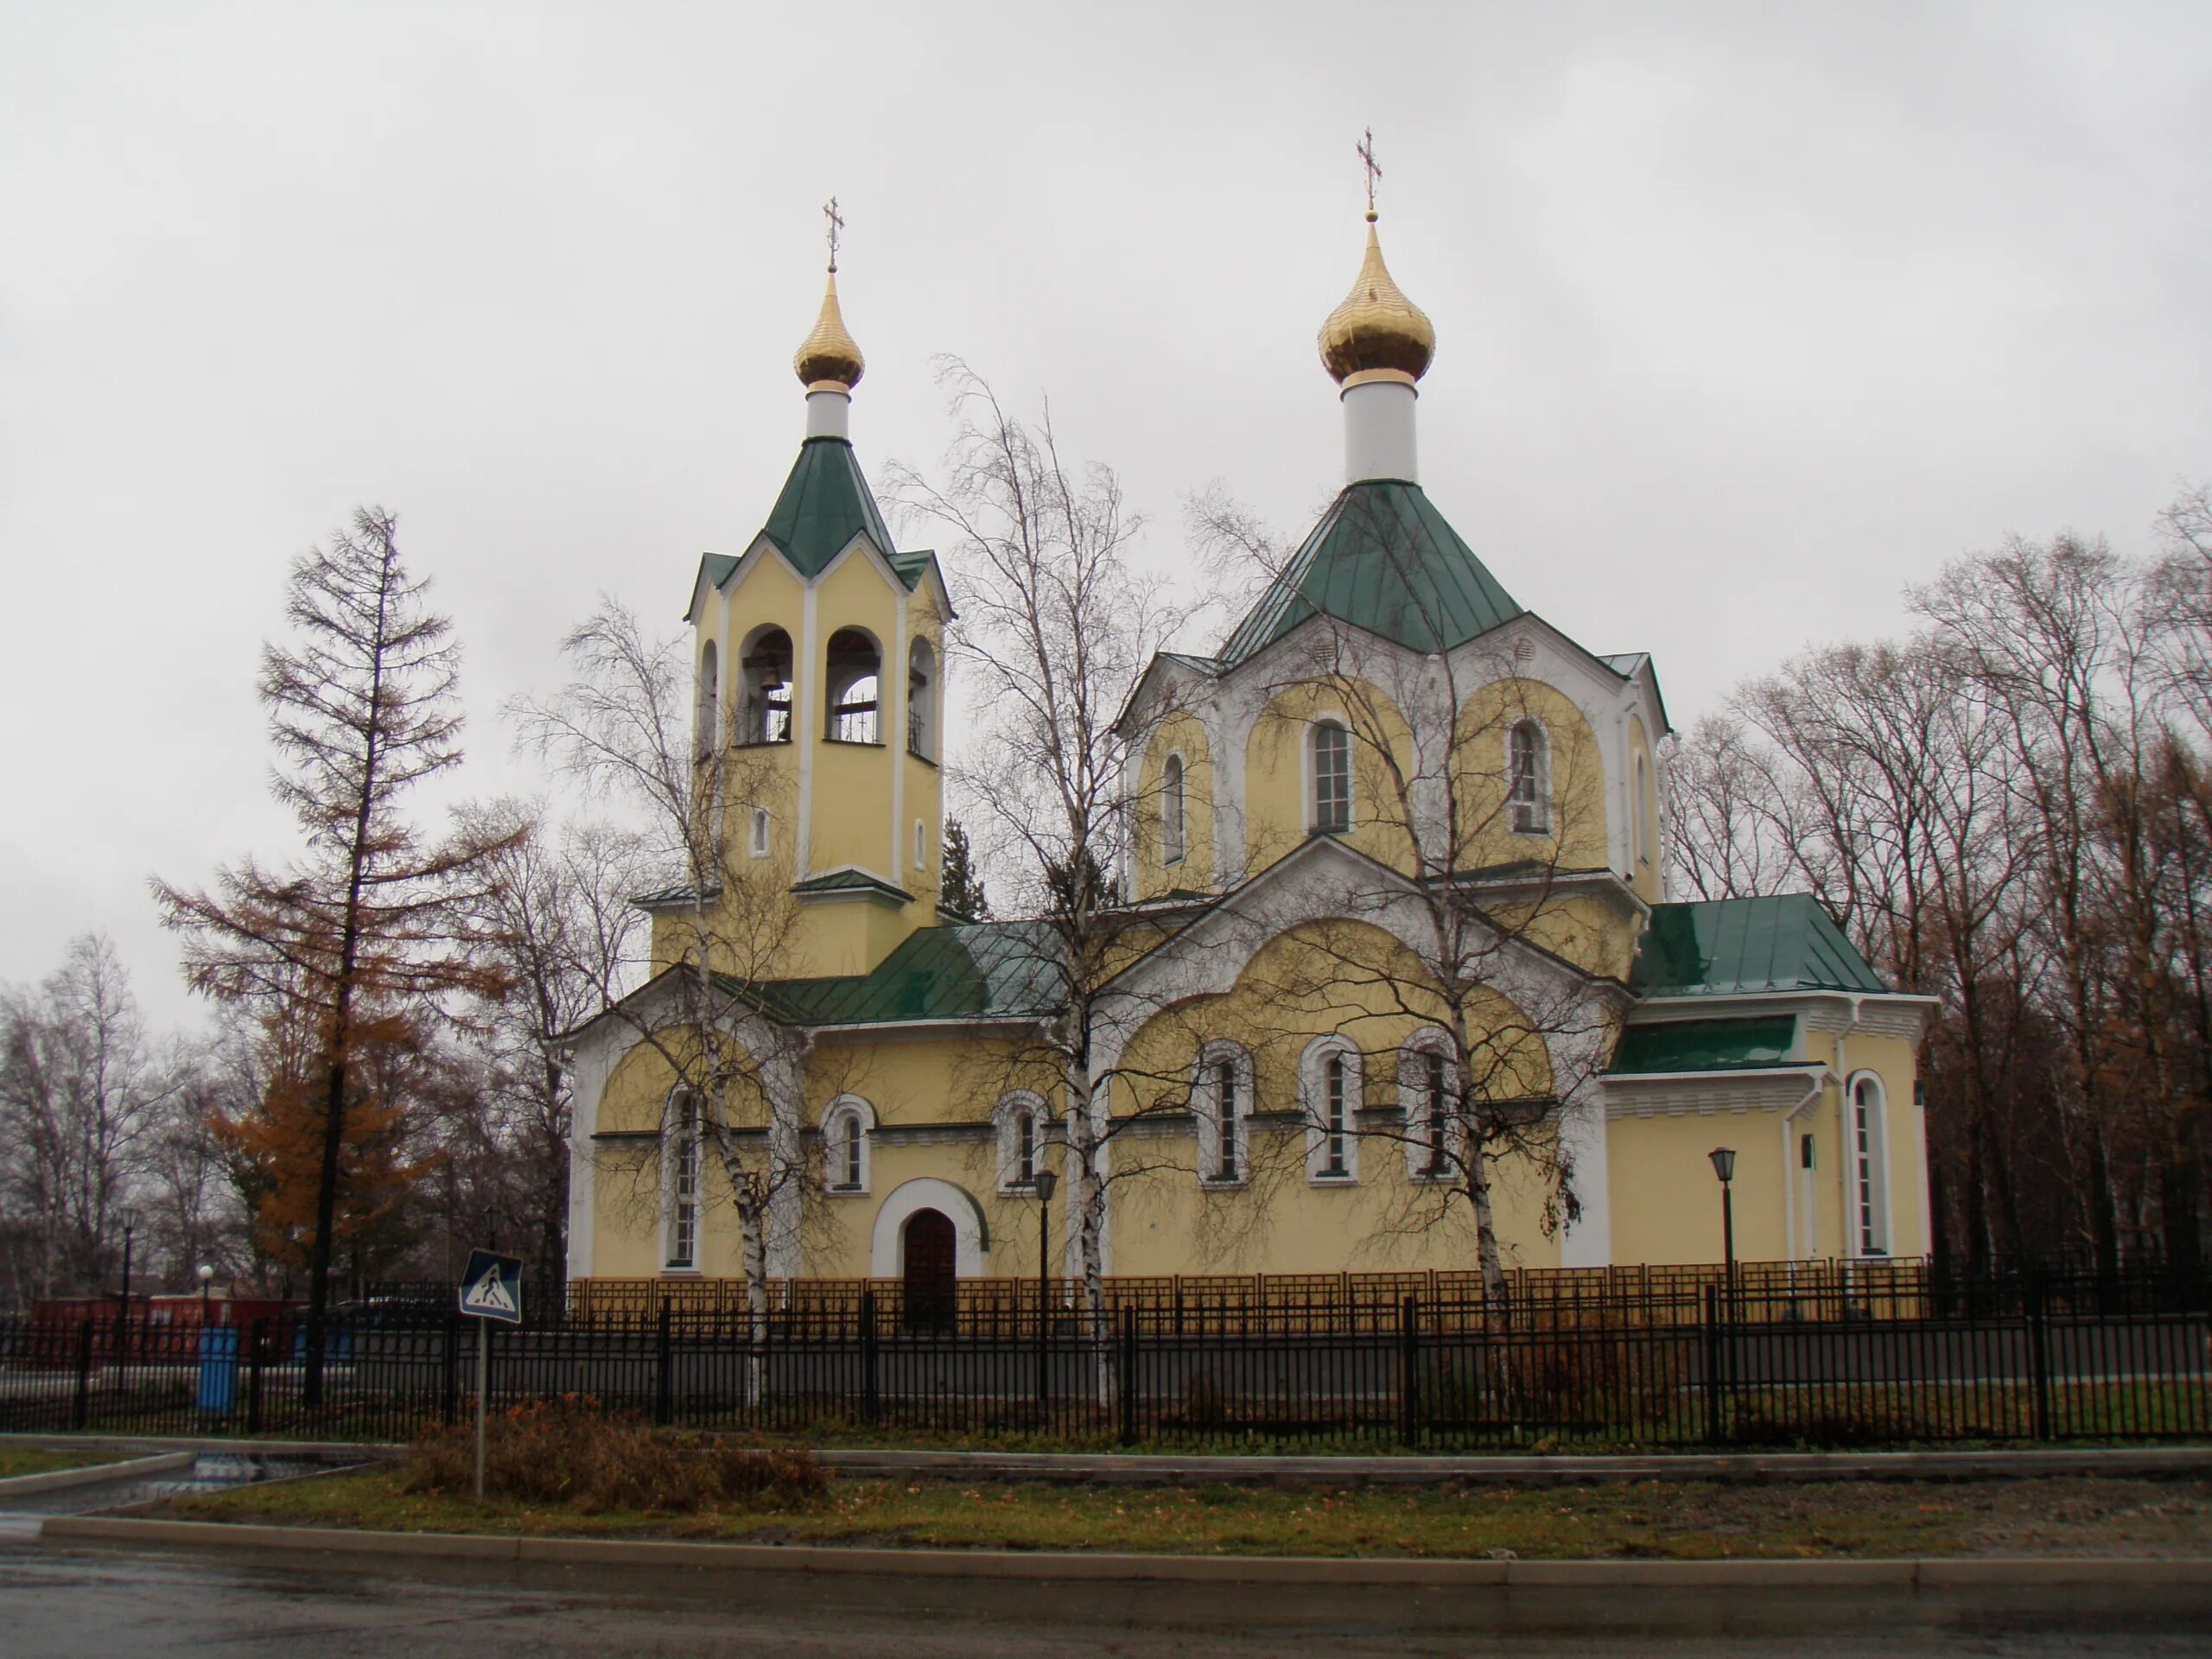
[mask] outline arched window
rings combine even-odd
[[[1890,1249],[1885,1094],[1880,1080],[1870,1073],[1859,1075],[1852,1086],[1846,1129],[1847,1158],[1853,1191],[1853,1254],[1860,1256],[1886,1256]]]
[[[1456,1065],[1449,1036],[1433,1028],[1413,1037],[1401,1051],[1399,1064],[1400,1102],[1404,1118],[1408,1175],[1415,1180],[1449,1180],[1456,1175],[1464,1138]]]
[[[1171,753],[1163,765],[1161,787],[1161,857],[1163,864],[1172,865],[1179,862],[1185,855],[1185,765],[1181,755]]]
[[[826,701],[828,740],[835,742],[873,744],[879,741],[881,655],[874,639],[864,630],[843,627],[833,632],[828,644]]]
[[[868,1191],[870,1136],[874,1114],[865,1100],[847,1095],[834,1101],[825,1111],[823,1122],[824,1190],[836,1197],[864,1194]]]
[[[1031,1190],[1039,1170],[1045,1166],[1049,1141],[1049,1118],[1042,1097],[1024,1090],[1002,1096],[995,1111],[1000,1175],[999,1190],[1003,1193],[1020,1193]]]
[[[1249,1052],[1233,1042],[1210,1042],[1202,1046],[1195,1066],[1192,1098],[1198,1139],[1198,1170],[1201,1181],[1209,1185],[1240,1185],[1248,1178],[1249,1162],[1245,1141],[1254,1096],[1253,1065]]]
[[[718,747],[720,701],[717,645],[710,639],[702,647],[695,714],[695,758],[703,761],[715,754]]]
[[[788,634],[780,627],[768,626],[756,631],[747,641],[741,659],[743,683],[738,741],[743,744],[780,743],[792,741],[792,646]]]
[[[1547,744],[1542,727],[1532,718],[1517,721],[1508,732],[1507,751],[1511,828],[1516,833],[1540,834],[1549,830],[1549,797]]]
[[[1359,1051],[1344,1039],[1332,1035],[1317,1039],[1306,1050],[1300,1066],[1301,1112],[1306,1128],[1308,1179],[1317,1185],[1351,1182],[1357,1179],[1357,1135],[1356,1117],[1362,1097],[1362,1076]]]
[[[907,715],[907,748],[915,756],[935,760],[937,754],[937,679],[935,652],[928,640],[917,638],[910,650]]]
[[[1649,766],[1646,756],[1640,751],[1636,756],[1634,770],[1635,794],[1631,817],[1634,852],[1638,862],[1648,864],[1650,861],[1650,837],[1647,804],[1649,796]]]
[[[749,855],[754,858],[766,857],[771,849],[771,816],[767,809],[755,806],[750,815]]]
[[[671,1095],[664,1111],[661,1146],[664,1261],[666,1270],[692,1271],[699,1266],[700,1223],[700,1184],[703,1123],[699,1094],[684,1088]]]
[[[1311,727],[1310,748],[1313,784],[1313,829],[1316,834],[1341,833],[1351,830],[1352,817],[1352,798],[1350,733],[1342,724],[1324,721]]]

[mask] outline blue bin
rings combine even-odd
[[[240,1331],[235,1326],[207,1326],[200,1332],[199,1382],[197,1401],[200,1412],[213,1415],[229,1415],[236,1408]]]

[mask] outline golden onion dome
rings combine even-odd
[[[798,378],[809,389],[849,391],[862,378],[865,359],[841,316],[834,264],[830,268],[823,299],[816,325],[797,351],[793,361]]]
[[[1341,385],[1368,378],[1418,381],[1429,366],[1435,351],[1435,332],[1428,317],[1398,288],[1384,264],[1376,228],[1376,213],[1369,212],[1365,257],[1351,293],[1325,319],[1318,340],[1322,359],[1331,376]]]

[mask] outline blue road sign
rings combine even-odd
[[[459,1310],[463,1315],[517,1325],[522,1323],[521,1259],[480,1249],[473,1251],[462,1280],[459,1297]]]

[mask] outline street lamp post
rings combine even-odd
[[[211,1265],[202,1263],[196,1270],[196,1276],[200,1287],[202,1297],[202,1313],[201,1329],[203,1332],[210,1326],[210,1291],[215,1270]]]
[[[1733,1148],[1715,1147],[1708,1156],[1723,1191],[1724,1255],[1726,1283],[1732,1317],[1736,1296],[1736,1272],[1732,1215],[1732,1178],[1736,1158]]]
[[[118,1333],[116,1346],[118,1367],[127,1365],[131,1268],[136,1215],[134,1209],[126,1206],[118,1212],[124,1229],[124,1247]]]
[[[1044,1413],[1048,1394],[1048,1322],[1050,1295],[1049,1254],[1049,1207],[1057,1186],[1057,1177],[1052,1170],[1039,1168],[1032,1173],[1031,1186],[1039,1203],[1039,1298],[1038,1327],[1036,1389],[1040,1420]]]

